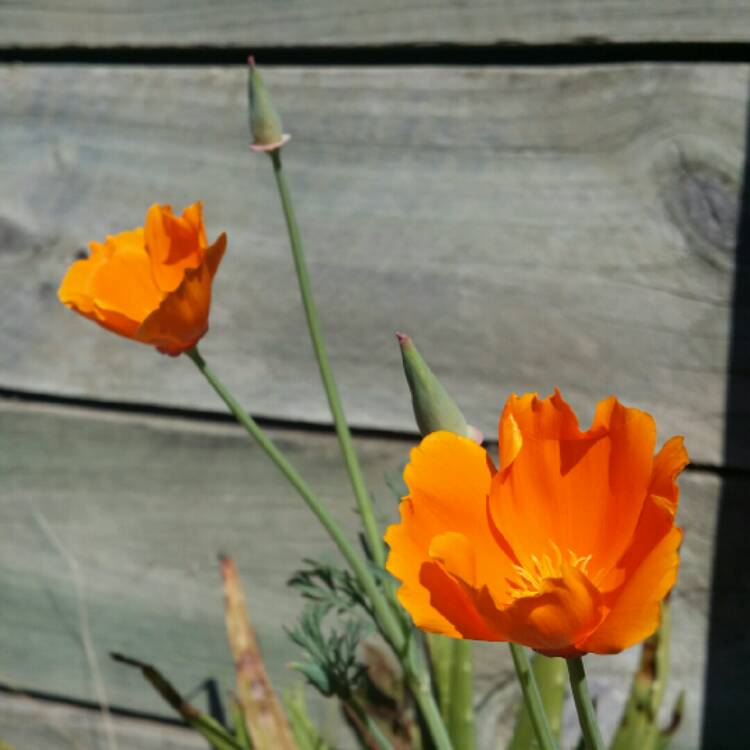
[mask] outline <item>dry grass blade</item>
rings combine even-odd
[[[139,669],[144,677],[161,696],[184,720],[191,727],[205,738],[215,750],[244,750],[241,746],[218,721],[209,716],[202,713],[185,699],[163,675],[153,666],[140,660],[117,653],[111,653],[110,656],[117,662]]]
[[[245,594],[234,561],[228,557],[221,557],[221,568],[224,587],[225,619],[229,644],[234,658],[237,682],[237,698],[242,708],[248,730],[255,750],[298,750],[297,746],[281,704],[274,692],[259,649],[255,633],[248,614]]]

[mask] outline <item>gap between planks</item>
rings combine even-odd
[[[121,402],[97,401],[79,398],[35,393],[0,387],[0,411],[7,411],[54,414],[74,418],[122,421],[137,424],[148,423],[152,425],[181,430],[211,434],[235,434],[242,429],[231,415],[220,412]],[[335,430],[332,424],[311,423],[288,419],[251,415],[263,428],[281,432],[290,432],[320,434],[335,437]],[[419,433],[413,432],[366,428],[349,425],[353,437],[413,445],[420,440]],[[691,462],[686,468],[687,472],[703,473],[725,479],[737,479],[750,478],[750,469],[697,462]],[[497,439],[486,437],[483,443],[489,450],[498,445]],[[0,682],[0,692],[4,689]]]
[[[750,42],[655,42],[621,43],[602,38],[567,44],[520,44],[508,41],[491,44],[424,44],[337,46],[293,46],[234,45],[166,46],[105,46],[89,47],[78,45],[48,46],[0,46],[0,63],[90,64],[135,65],[245,66],[250,50],[262,66],[288,66],[325,67],[329,66],[368,67],[420,66],[545,67],[650,63],[681,64],[722,63],[733,64],[750,62]]]

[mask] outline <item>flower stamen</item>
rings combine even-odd
[[[553,552],[553,557],[546,553],[542,554],[541,559],[536,553],[530,556],[531,566],[513,565],[514,570],[517,575],[517,579],[505,578],[508,588],[507,594],[513,599],[536,595],[541,592],[544,587],[545,581],[552,579],[559,579],[563,577],[564,569],[568,567],[575,568],[588,576],[588,567],[592,558],[591,554],[583,556],[578,555],[571,549],[567,549],[568,559],[565,559],[558,545],[554,541],[548,540]]]

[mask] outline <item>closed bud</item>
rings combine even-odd
[[[443,430],[470,437],[477,442],[482,442],[482,436],[479,431],[468,425],[461,411],[429,367],[408,335],[401,333],[396,334],[401,348],[404,370],[411,393],[414,413],[420,431],[423,436],[436,431]]]
[[[248,59],[249,70],[248,83],[249,116],[250,129],[253,141],[251,148],[256,151],[273,151],[281,147],[291,138],[283,133],[280,118],[274,108],[269,94],[255,65],[254,59],[251,55]]]

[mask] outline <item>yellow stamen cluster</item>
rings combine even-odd
[[[557,545],[551,539],[549,543],[553,550],[553,557],[545,553],[540,560],[536,554],[531,555],[533,569],[528,569],[520,565],[515,565],[514,569],[518,575],[518,580],[506,579],[510,587],[510,596],[515,599],[522,597],[535,595],[541,592],[544,586],[544,582],[549,579],[562,579],[564,565],[579,569],[583,574],[588,574],[588,567],[593,555],[579,556],[572,549],[567,550],[569,559],[565,561],[562,553]]]

